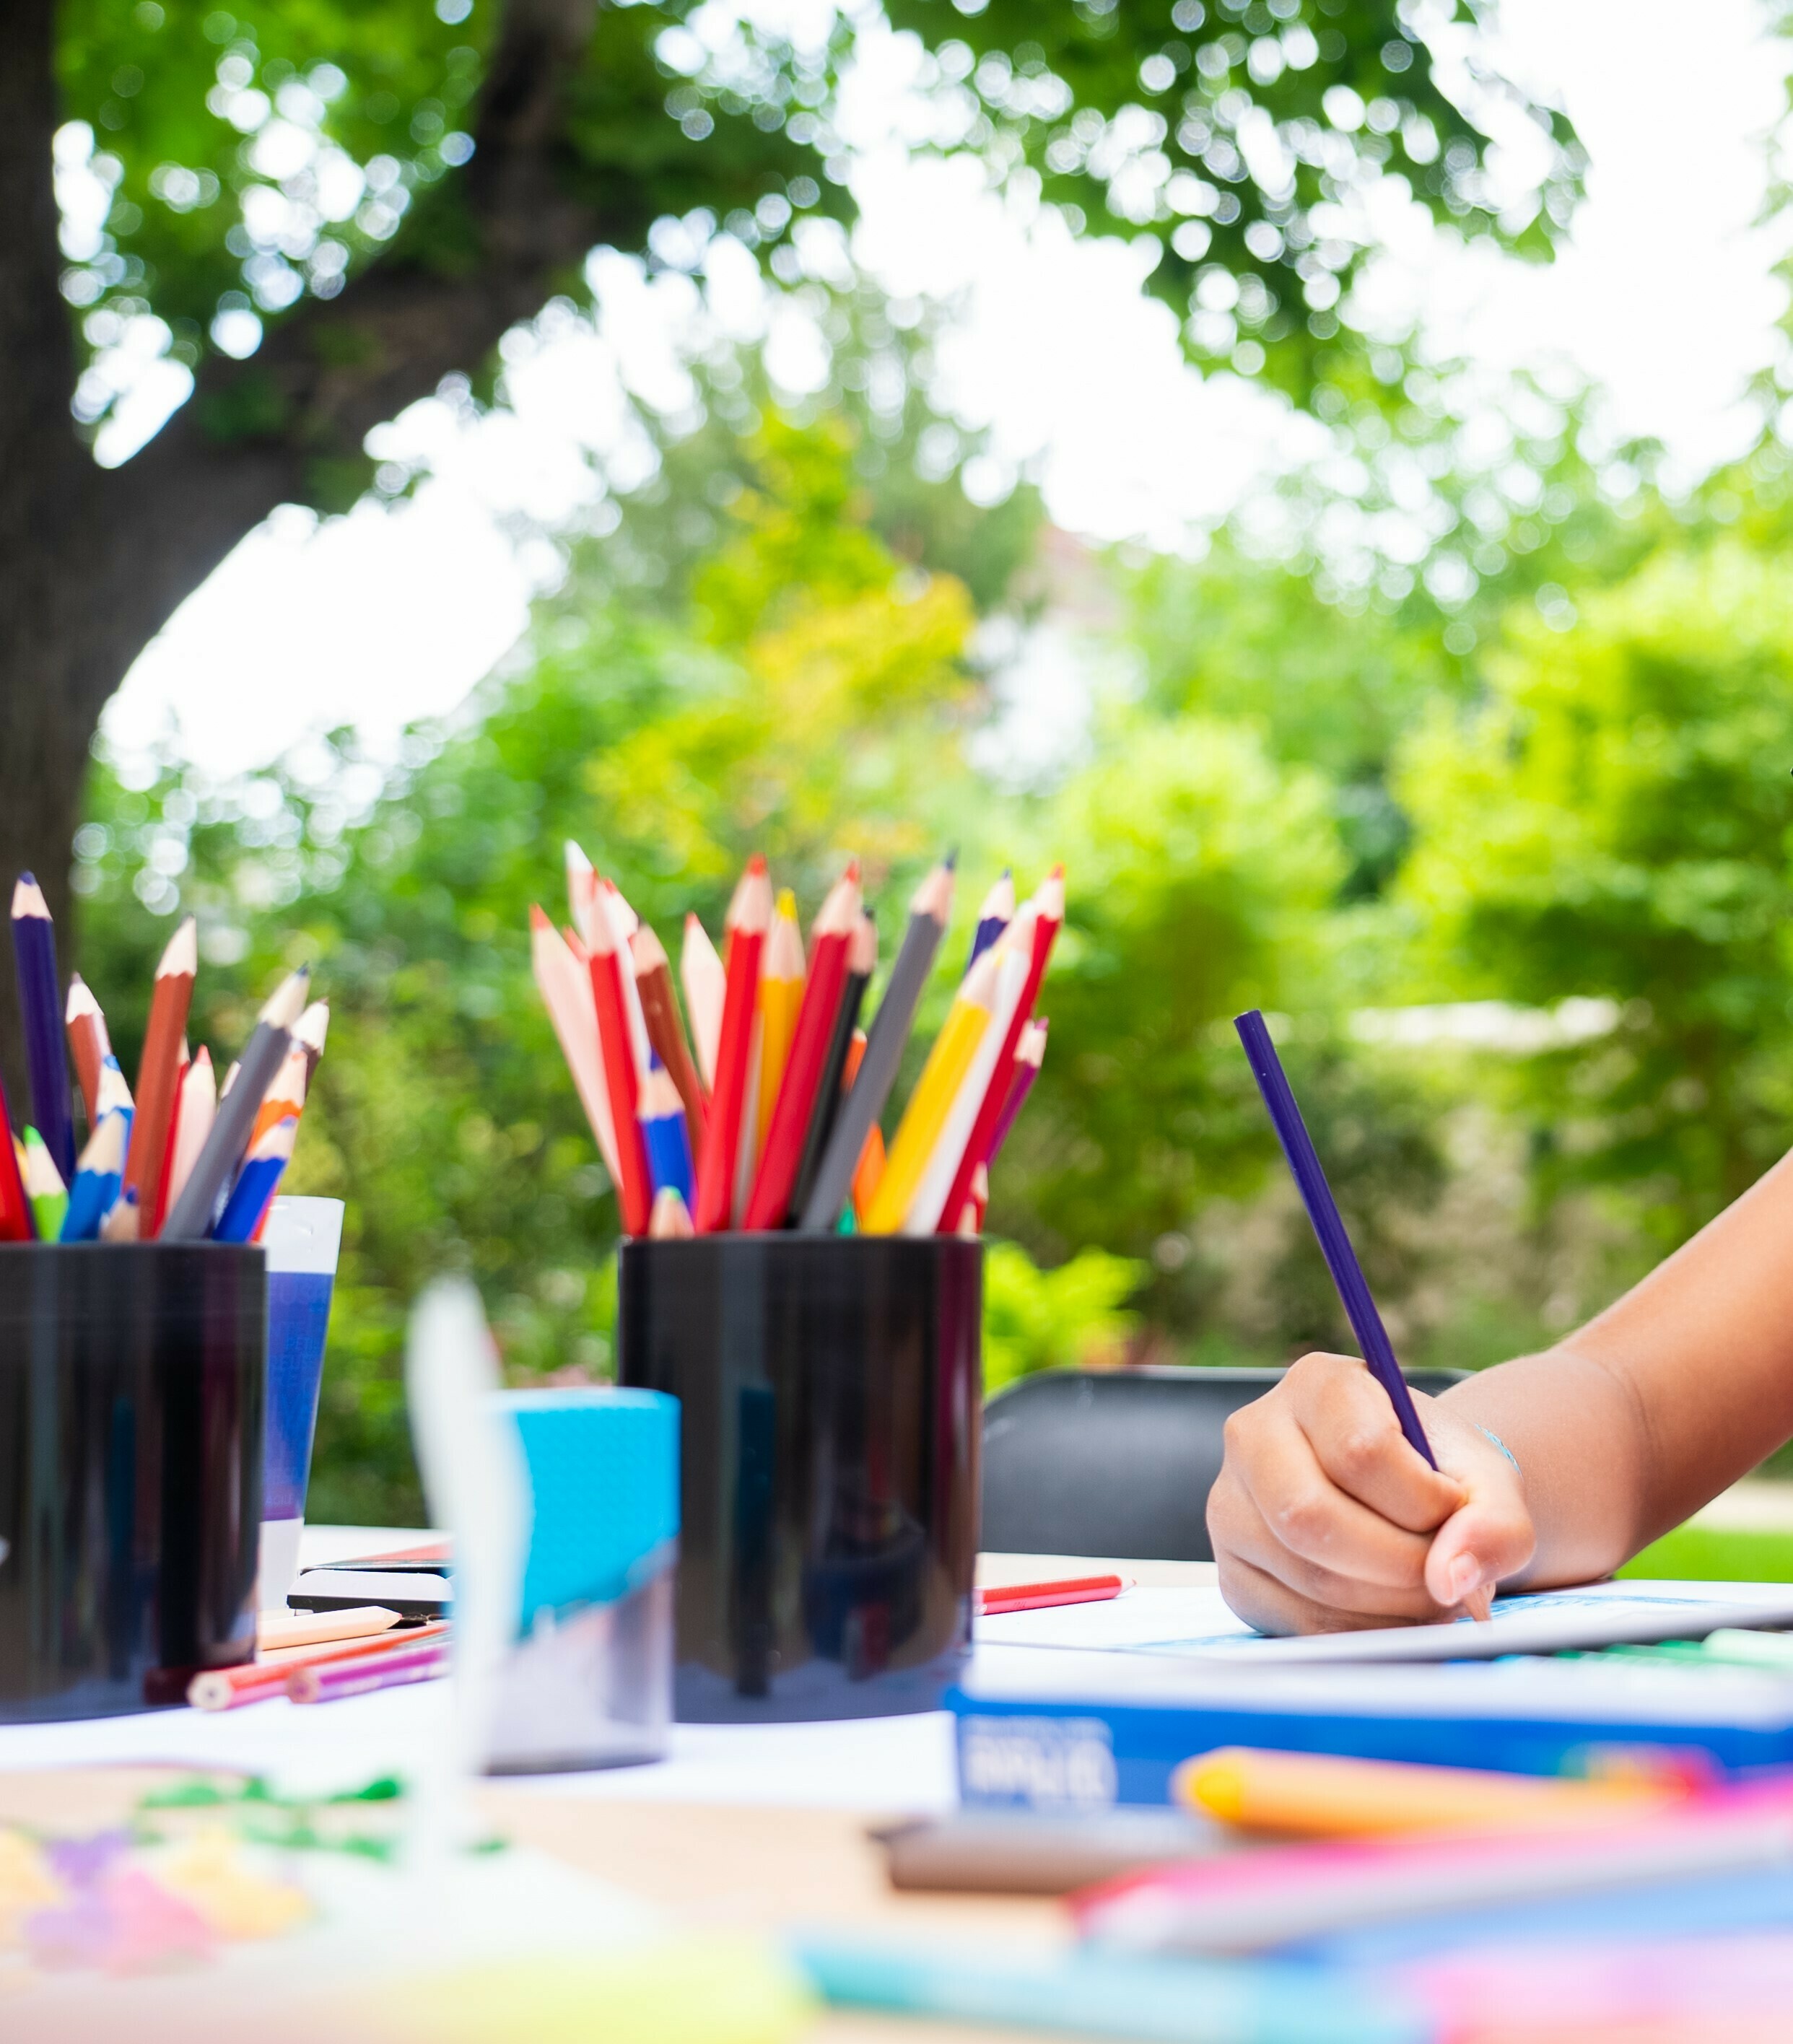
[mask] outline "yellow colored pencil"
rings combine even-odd
[[[991,1020],[998,966],[996,954],[993,949],[982,955],[964,978],[908,1104],[892,1144],[864,1225],[868,1233],[891,1233],[901,1229],[962,1083]]]
[[[790,889],[779,891],[771,928],[768,936],[758,990],[758,1012],[761,1026],[756,1154],[763,1151],[794,1037],[805,984],[803,949],[795,897]]]

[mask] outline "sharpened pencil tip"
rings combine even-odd
[[[31,872],[21,874],[15,886],[11,906],[12,918],[36,917],[47,921],[50,920],[48,909],[41,889]]]
[[[943,866],[949,871],[956,870],[958,852],[958,847],[955,845],[949,848],[945,855],[941,863]]]

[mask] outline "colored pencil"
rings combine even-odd
[[[722,962],[694,911],[685,917],[680,974],[698,1069],[706,1089],[714,1091],[718,1051],[726,992],[726,974]]]
[[[667,1071],[683,1106],[694,1153],[701,1153],[708,1119],[703,1089],[690,1051],[673,989],[670,964],[664,947],[651,925],[641,924],[629,940],[649,1045]]]
[[[613,881],[606,876],[601,882],[599,898],[607,911],[618,951],[618,969],[635,1066],[637,1092],[648,1072],[652,1049],[637,981],[631,942],[640,925],[640,920]]]
[[[650,1220],[649,1238],[654,1239],[688,1239],[695,1235],[687,1203],[675,1188],[669,1185],[656,1194]]]
[[[758,995],[761,1052],[759,1078],[755,1157],[764,1151],[778,1096],[791,1052],[806,982],[802,939],[793,893],[788,889],[779,889],[763,958]]]
[[[226,1087],[206,1141],[179,1193],[172,1199],[160,1235],[169,1240],[197,1240],[206,1234],[216,1202],[243,1158],[256,1114],[290,1045],[292,1028],[306,1004],[309,970],[302,967],[283,981],[260,1010],[255,1030],[243,1051],[237,1083]]]
[[[869,1233],[894,1233],[902,1229],[956,1097],[991,1024],[1000,964],[996,951],[986,952],[961,983],[900,1120],[865,1226]]]
[[[991,947],[1013,919],[1016,912],[1016,898],[1011,868],[1005,867],[997,882],[992,885],[980,907],[967,962],[967,972],[985,951]]]
[[[1035,903],[1029,902],[983,956],[998,961],[989,1020],[943,1120],[933,1148],[917,1185],[903,1228],[905,1232],[919,1236],[940,1229],[949,1189],[960,1180],[962,1163],[984,1099],[994,1085],[997,1061],[1020,1003],[1031,967],[1038,913]],[[969,1174],[963,1179],[968,1194]]]
[[[264,1612],[258,1616],[256,1630],[256,1652],[263,1657],[335,1642],[342,1642],[389,1634],[401,1623],[398,1612],[384,1606],[371,1604],[357,1608],[319,1612]]]
[[[874,1122],[869,1132],[855,1172],[851,1189],[852,1212],[855,1224],[863,1231],[885,1168],[887,1155],[881,1126]]]
[[[1172,1780],[1175,1799],[1192,1811],[1247,1830],[1314,1838],[1371,1837],[1452,1829],[1535,1829],[1607,1822],[1682,1800],[1687,1785],[1658,1776],[1621,1776],[1610,1780],[1526,1777],[1480,1769],[1234,1747],[1214,1749],[1182,1764]]]
[[[814,1190],[826,1147],[851,1083],[847,1068],[856,1040],[862,1058],[864,1036],[857,1026],[866,989],[876,965],[878,945],[876,928],[870,916],[862,911],[849,945],[846,979],[826,1054],[785,1224],[796,1227]]]
[[[23,1137],[25,1157],[23,1179],[25,1196],[29,1199],[38,1239],[46,1242],[60,1240],[68,1206],[68,1193],[37,1130],[28,1127]]]
[[[590,859],[575,842],[568,839],[564,845],[564,859],[570,921],[583,943],[588,941],[587,926],[598,886],[598,877]]]
[[[806,1231],[833,1232],[852,1191],[868,1139],[884,1108],[910,1033],[914,1015],[950,913],[953,879],[951,856],[928,874],[910,901],[908,927],[871,1031],[863,1062],[839,1114],[800,1224]]]
[[[304,1047],[306,1058],[306,1083],[308,1093],[326,1044],[329,1019],[329,1002],[318,1000],[306,1008],[294,1026],[293,1033],[295,1042]]]
[[[302,1117],[307,1095],[308,1058],[305,1047],[299,1043],[296,1035],[257,1112],[251,1129],[250,1147],[279,1121],[290,1117],[296,1121]]]
[[[294,1704],[315,1704],[444,1677],[452,1672],[452,1650],[448,1641],[436,1639],[407,1650],[396,1647],[387,1654],[294,1668],[289,1673],[286,1692]]]
[[[595,895],[589,921],[589,967],[600,1047],[620,1170],[618,1189],[623,1233],[632,1237],[644,1235],[651,1214],[652,1189],[638,1116],[639,1078],[625,984],[625,967],[610,906],[601,890]]]
[[[725,1003],[718,1041],[707,1138],[698,1166],[694,1225],[698,1234],[714,1233],[728,1227],[732,1207],[743,1119],[749,1109],[748,1085],[760,962],[771,916],[771,900],[764,858],[756,853],[737,886],[725,925],[728,938]]]
[[[33,1216],[21,1168],[14,1132],[3,1082],[0,1079],[0,1242],[30,1240],[36,1232]]]
[[[115,1243],[135,1242],[141,1239],[140,1214],[138,1197],[134,1189],[124,1188],[102,1218],[98,1231],[100,1240]]]
[[[1237,1017],[1235,1025],[1342,1304],[1368,1367],[1389,1397],[1406,1439],[1432,1468],[1438,1467],[1405,1381],[1260,1012],[1254,1009]]]
[[[196,922],[190,915],[176,928],[164,951],[155,976],[148,1023],[136,1088],[137,1109],[126,1164],[125,1185],[137,1193],[140,1205],[152,1207],[160,1187],[176,1096],[180,1048],[185,1036],[198,963]]]
[[[39,1130],[60,1172],[67,1181],[75,1171],[75,1154],[54,930],[42,890],[29,872],[16,882],[11,910],[16,970],[32,1103],[32,1122]]]
[[[784,1226],[845,992],[853,935],[861,916],[859,863],[855,859],[827,896],[813,931],[809,966],[791,1032],[788,1054],[743,1224],[749,1230],[775,1229]]]
[[[655,1055],[641,1092],[639,1112],[644,1143],[655,1198],[668,1189],[675,1190],[688,1205],[694,1196],[692,1154],[684,1112],[675,1087],[664,1065]]]
[[[159,1234],[169,1208],[184,1189],[209,1137],[216,1117],[217,1093],[214,1069],[209,1049],[202,1044],[190,1058],[183,1078],[174,1132],[153,1234]]]
[[[995,1162],[1042,1067],[1049,1024],[1047,1018],[1041,1017],[1027,1024],[1017,1045],[1015,1066],[1008,1095],[992,1133],[988,1151],[983,1162],[987,1167]]]
[[[97,1126],[98,1112],[96,1103],[100,1066],[104,1058],[113,1054],[104,1014],[94,995],[78,972],[72,974],[64,1015],[65,1028],[83,1098],[88,1131]]]
[[[252,1141],[212,1235],[220,1242],[246,1243],[252,1239],[275,1194],[291,1157],[298,1127],[298,1117],[287,1115]]]
[[[1088,1577],[981,1588],[975,1593],[978,1616],[987,1616],[1113,1600],[1132,1586],[1131,1579],[1118,1573],[1104,1573]]]
[[[295,1124],[302,1121],[309,1097],[310,1074],[315,1068],[318,1055],[301,1038],[299,1032],[309,1016],[325,1009],[322,1002],[306,1009],[294,1028],[292,1045],[256,1116],[247,1155],[253,1155],[257,1142],[282,1120],[290,1116]],[[271,1191],[247,1239],[256,1243],[262,1239],[271,1210],[274,1193]]]
[[[1036,891],[1033,900],[1038,915],[1028,977],[1005,1033],[991,1077],[941,1209],[941,1227],[951,1232],[967,1199],[972,1170],[988,1156],[991,1137],[1013,1082],[1014,1058],[1021,1031],[1033,1012],[1056,939],[1064,920],[1065,902],[1064,867],[1055,866]]]
[[[214,1712],[285,1696],[291,1674],[298,1668],[375,1660],[396,1652],[412,1653],[427,1642],[446,1639],[449,1631],[448,1621],[432,1621],[394,1632],[287,1650],[277,1660],[260,1660],[229,1668],[202,1672],[194,1677],[187,1689],[187,1701],[193,1708]]]
[[[127,1132],[121,1112],[104,1113],[83,1151],[69,1190],[68,1201],[60,1239],[67,1243],[97,1239],[102,1220],[117,1199],[121,1186]]]
[[[1680,1877],[1784,1868],[1793,1853],[1793,1812],[1784,1781],[1718,1791],[1600,1825],[1415,1835],[1288,1846],[1180,1862],[1090,1890],[1072,1904],[1081,1931],[1113,1948],[1164,1953],[1244,1953],[1362,1926],[1472,1908],[1649,1886]]]
[[[614,1133],[609,1094],[598,1035],[588,955],[579,939],[564,940],[539,905],[531,905],[530,915],[533,965],[535,979],[612,1183],[621,1185],[621,1166]]]

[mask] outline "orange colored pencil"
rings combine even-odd
[[[374,1660],[383,1654],[410,1650],[433,1639],[445,1639],[449,1631],[448,1621],[430,1622],[352,1641],[322,1643],[314,1648],[287,1651],[279,1661],[260,1660],[229,1668],[202,1672],[194,1677],[187,1690],[187,1702],[197,1708],[215,1712],[286,1695],[290,1677],[296,1669],[364,1659]]]
[[[637,1114],[638,1078],[623,976],[625,969],[610,909],[601,890],[596,894],[589,921],[590,971],[606,1087],[620,1169],[618,1189],[624,1233],[633,1237],[646,1235],[652,1215],[652,1188]]]
[[[754,1112],[747,1096],[750,1058],[762,957],[773,903],[764,857],[756,853],[750,860],[731,901],[725,925],[728,939],[725,997],[707,1135],[698,1172],[695,1231],[701,1235],[726,1229],[730,1215],[744,1114]]]
[[[286,1117],[298,1120],[302,1114],[307,1095],[308,1058],[305,1047],[298,1043],[296,1037],[264,1099],[252,1127],[250,1144]]]
[[[781,1079],[743,1224],[749,1230],[775,1229],[783,1226],[846,978],[849,945],[860,914],[860,869],[856,859],[827,897],[814,926],[809,966]]]
[[[185,1035],[197,967],[196,921],[191,916],[184,919],[169,940],[157,969],[136,1089],[136,1105],[122,1189],[137,1192],[140,1215],[150,1209],[161,1182],[179,1074],[180,1048]]]
[[[94,995],[78,972],[71,974],[65,1014],[65,1026],[83,1097],[90,1132],[97,1126],[99,1078],[104,1058],[112,1052],[105,1016]]]
[[[1015,1078],[1016,1053],[1022,1032],[1032,1016],[1053,945],[1064,919],[1066,903],[1063,864],[1056,866],[1037,889],[1033,901],[1038,913],[1028,975],[939,1218],[937,1231],[950,1234],[956,1231],[968,1200],[972,1173],[990,1155],[993,1137]]]

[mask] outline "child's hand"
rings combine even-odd
[[[1387,1397],[1360,1359],[1314,1353],[1300,1359],[1269,1394],[1235,1413],[1226,1424],[1225,1464],[1208,1500],[1207,1520],[1225,1601],[1246,1622],[1271,1633],[1302,1632],[1430,1621],[1469,1612],[1484,1617],[1494,1585],[1526,1566],[1535,1539],[1519,1473],[1497,1445],[1448,1405],[1414,1393],[1423,1427],[1441,1466],[1434,1472],[1406,1441]]]

